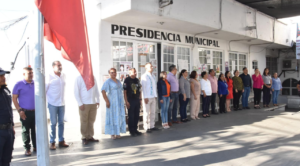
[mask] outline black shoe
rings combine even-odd
[[[221,115],[223,112],[220,112]]]
[[[131,133],[129,134],[133,137],[136,137],[138,135],[135,133]]]
[[[191,120],[189,119],[185,119],[187,122]]]
[[[149,128],[148,130],[147,128],[146,133],[152,133],[152,132]]]
[[[238,111],[238,109],[236,108],[234,108],[234,111]]]
[[[210,117],[209,113],[207,116],[208,117]]]
[[[142,132],[137,131],[135,132],[137,136],[143,135],[142,134]]]
[[[242,107],[242,109],[246,109],[246,107]]]
[[[240,108],[236,109],[239,110],[243,110]]]
[[[246,107],[246,109],[250,109],[250,107]]]
[[[211,114],[218,115],[219,113],[212,112],[214,113]]]
[[[151,131],[155,131],[159,130],[159,129],[155,127],[150,129]]]
[[[182,120],[180,121],[184,123],[188,122],[185,118],[184,120]]]

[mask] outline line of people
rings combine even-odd
[[[252,88],[252,81],[253,79],[254,102],[254,108],[260,108],[259,104],[261,99],[261,91],[263,91],[263,107],[269,107],[272,91],[273,103],[274,106],[278,105],[277,100],[279,93],[282,88],[281,82],[276,73],[274,73],[274,79],[270,76],[268,67],[264,71],[262,76],[257,68],[251,78],[246,67],[243,68],[243,73],[239,75],[239,70],[234,71],[234,76],[228,71],[224,74],[220,74],[218,80],[215,76],[215,72],[212,68],[208,72],[201,72],[202,79],[198,82],[198,73],[193,70],[189,76],[187,70],[182,70],[176,79],[177,69],[175,65],[169,66],[169,73],[162,71],[157,83],[153,71],[153,67],[151,63],[147,63],[145,66],[146,71],[142,76],[140,81],[137,77],[137,73],[135,67],[129,70],[130,76],[126,78],[123,84],[117,79],[117,72],[115,68],[111,68],[109,71],[110,78],[104,82],[101,91],[106,104],[105,134],[111,135],[111,139],[116,139],[121,138],[120,133],[126,133],[126,121],[125,106],[127,107],[128,113],[128,128],[131,136],[137,136],[142,134],[138,129],[138,125],[140,114],[140,108],[143,107],[143,125],[144,129],[148,134],[159,129],[155,125],[155,116],[157,101],[160,103],[162,126],[165,130],[169,128],[174,124],[178,124],[190,121],[187,115],[187,107],[190,102],[190,111],[191,119],[195,120],[199,119],[200,97],[202,101],[202,118],[210,118],[209,109],[211,105],[211,113],[217,115],[216,106],[216,96],[219,96],[219,112],[222,113],[230,112],[231,99],[233,99],[233,107],[235,111],[246,109],[250,109],[248,102],[249,95]],[[36,151],[35,116],[34,89],[33,72],[31,67],[25,67],[23,71],[24,79],[16,83],[13,89],[12,101],[19,113],[22,126],[22,136],[26,157],[31,155],[31,140],[33,147],[33,151]],[[62,73],[62,65],[58,60],[52,63],[53,71],[46,78],[46,92],[47,100],[50,116],[50,150],[56,150],[56,126],[58,126],[58,133],[59,147],[69,147],[64,138],[65,92],[65,80],[66,76]],[[91,142],[100,142],[92,136],[94,136],[94,124],[100,101],[100,96],[95,78],[95,85],[91,89],[87,90],[82,76],[78,76],[75,81],[74,90],[74,95],[78,104],[80,119],[80,129],[82,137],[82,143],[85,145]],[[1,100],[0,135],[4,128],[11,131],[5,134],[8,138],[0,137],[0,144],[1,152],[6,152],[11,155],[14,139],[14,127],[11,103],[11,93],[7,88],[5,82],[5,76],[8,72],[0,69]],[[242,95],[242,108],[239,107],[239,102]],[[1,158],[1,162],[5,163],[10,160]],[[180,120],[177,119],[179,103]],[[8,105],[4,110],[4,105]]]

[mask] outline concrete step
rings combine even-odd
[[[288,104],[280,104],[279,106],[274,106],[269,108],[265,108],[262,110],[267,111],[285,111],[286,105]]]

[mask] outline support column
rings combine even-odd
[[[43,17],[42,15],[36,6],[34,6],[32,22],[32,26],[31,37],[33,49],[33,65],[34,75],[35,97],[35,112],[36,130],[37,152],[37,166],[50,166],[49,153],[49,145],[48,136],[47,119],[46,106],[45,83],[44,59],[43,26]]]

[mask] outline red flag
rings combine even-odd
[[[89,46],[88,36],[86,22],[83,0],[35,0],[36,5],[43,15],[44,17],[44,37],[55,45],[56,49],[61,50],[63,58],[72,62],[76,67],[83,78],[87,89],[88,90],[94,86],[94,80],[91,61],[91,56]]]

